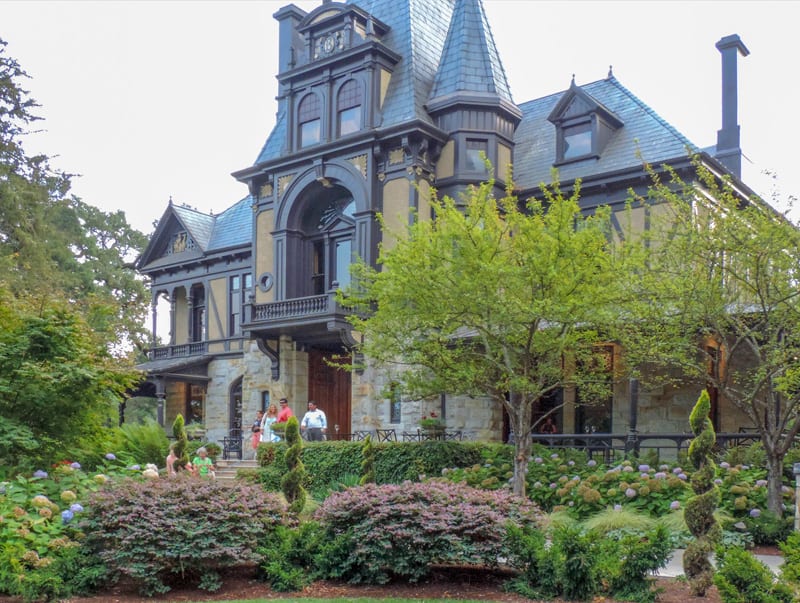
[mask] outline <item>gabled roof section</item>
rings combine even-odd
[[[139,269],[145,271],[201,258],[219,251],[233,247],[251,245],[252,233],[252,198],[247,196],[217,216],[206,214],[190,207],[174,205],[171,201],[159,222],[148,246],[137,262]],[[177,230],[185,230],[195,245],[193,249],[167,255],[166,251],[172,236]]]
[[[456,3],[439,66],[430,95],[431,100],[464,92],[488,95],[495,95],[500,99],[514,104],[505,72],[499,56],[481,0],[462,0]]]
[[[200,212],[200,211],[188,206],[180,205],[182,206],[173,206],[176,215],[190,236],[198,247],[203,251],[207,250],[214,225],[215,220],[214,216]]]
[[[287,119],[285,109],[276,116],[276,123],[273,129],[269,135],[256,160],[255,164],[279,157],[286,143],[287,131],[286,127]]]
[[[615,128],[623,127],[624,123],[617,115],[581,88],[577,86],[573,77],[570,88],[566,91],[551,112],[547,119],[552,123],[556,124],[572,118],[593,113],[598,113],[611,125]]]
[[[690,152],[696,152],[700,149],[690,141],[616,80],[612,77],[584,85],[578,88],[624,122],[625,126],[617,130],[609,140],[600,157],[563,165],[558,169],[561,182],[570,182],[577,178],[589,179],[593,176],[627,169],[640,168],[643,160],[655,164],[685,156]],[[523,113],[523,118],[515,133],[515,147],[514,168],[516,183],[521,190],[535,190],[541,182],[550,183],[556,150],[556,128],[549,120],[559,102],[566,97],[564,91],[518,105]]]

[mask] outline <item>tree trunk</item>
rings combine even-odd
[[[779,517],[783,516],[782,500],[783,456],[775,451],[766,449],[767,457],[766,461],[767,467],[768,490],[767,497],[767,508]]]
[[[515,450],[513,466],[514,467],[512,492],[516,495],[522,497],[526,497],[526,481],[527,469],[532,447],[531,438],[531,420],[533,404],[531,400],[512,394],[510,403],[511,409],[510,415],[515,438]]]

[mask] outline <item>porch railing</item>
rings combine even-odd
[[[188,356],[201,355],[206,353],[208,349],[208,341],[203,342],[194,342],[185,344],[165,346],[151,349],[149,355],[151,360],[155,360],[178,357],[184,357]]]
[[[679,453],[688,449],[689,442],[695,437],[691,433],[613,434],[592,433],[588,434],[530,434],[534,444],[539,444],[558,449],[577,449],[585,451],[590,458],[597,458],[607,462],[631,452],[641,455],[648,451],[655,451],[657,459],[663,457],[673,459],[677,457]],[[717,447],[724,448],[744,444],[749,444],[759,440],[759,434],[750,432],[741,433],[717,433]]]

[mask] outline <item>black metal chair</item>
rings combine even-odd
[[[396,442],[397,440],[396,429],[376,429],[376,436],[378,442]]]
[[[243,438],[241,429],[230,429],[228,436],[223,437],[222,441],[223,447],[223,459],[226,460],[233,458],[233,454],[241,461],[243,457]]]
[[[350,434],[350,441],[363,441],[368,435],[372,435],[370,431],[361,430],[357,430]]]

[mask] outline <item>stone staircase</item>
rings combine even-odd
[[[258,466],[256,460],[246,460],[230,459],[226,460],[218,459],[215,464],[216,466],[216,481],[224,483],[231,484],[235,483],[237,471],[241,469],[254,469]]]

